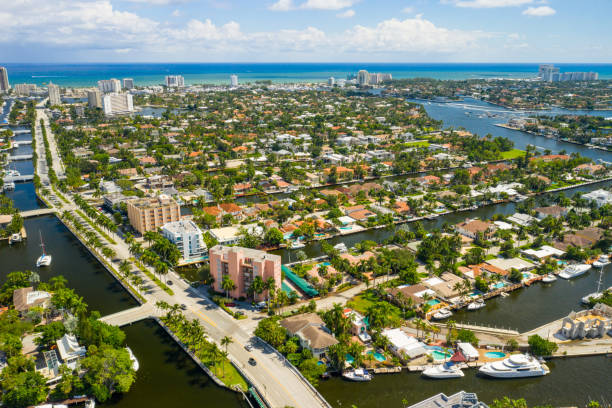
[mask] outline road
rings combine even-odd
[[[187,317],[198,320],[207,332],[208,338],[219,345],[222,337],[229,336],[234,340],[228,348],[229,358],[243,370],[251,382],[272,407],[331,407],[297,372],[285,359],[274,350],[256,343],[256,338],[224,311],[211,301],[204,292],[191,287],[173,272],[169,272],[168,278],[173,282],[172,289],[175,295],[170,295],[164,291],[144,273],[132,264],[132,272],[140,275],[144,282],[140,293],[147,301],[146,305],[153,306],[160,300],[171,304],[186,304],[185,313]],[[65,173],[44,109],[40,106],[37,110],[38,116],[36,122],[37,153],[40,160],[36,170],[44,184],[49,181],[47,171],[44,147],[39,122],[42,118],[47,128],[47,136],[53,161],[53,168],[59,178]],[[54,192],[50,191],[46,199],[58,207],[58,214],[68,210],[86,228],[93,230],[76,211],[77,206],[69,194],[64,195],[68,203],[59,199]],[[115,245],[100,237],[101,241],[114,250],[116,254],[112,261],[115,267],[123,260],[130,260],[129,246],[117,234],[108,233],[115,242]],[[142,318],[143,309],[126,312],[128,316],[132,313],[135,317]],[[124,316],[116,321],[120,323],[130,321]],[[254,366],[247,362],[252,357],[258,363]],[[254,347],[250,352],[245,349],[246,344],[250,344]],[[160,310],[153,310],[152,314],[158,315]]]

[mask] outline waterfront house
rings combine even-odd
[[[387,295],[393,302],[402,307],[402,301],[401,296],[405,299],[412,299],[412,302],[415,307],[420,307],[425,301],[424,297],[434,297],[437,293],[421,284],[416,284],[412,285],[401,285],[394,288],[390,288],[386,289]]]
[[[522,254],[528,258],[538,261],[541,261],[553,257],[559,258],[565,253],[564,251],[544,244],[541,248],[536,250],[531,248],[526,250],[521,251]]]
[[[68,365],[75,369],[74,363],[79,359],[86,355],[86,349],[84,346],[80,346],[75,336],[67,333],[62,337],[56,341],[57,349],[63,362]]]
[[[580,197],[582,198],[595,203],[597,207],[600,207],[607,204],[612,205],[612,192],[602,189],[597,190],[584,194]]]
[[[511,222],[520,226],[526,227],[537,221],[537,218],[531,216],[527,214],[519,213],[515,213],[507,218],[507,220]]]
[[[13,291],[13,303],[15,310],[21,313],[25,313],[35,307],[41,307],[46,308],[50,306],[51,294],[45,291],[36,291],[31,287],[27,287],[25,288],[20,288]]]
[[[458,349],[465,357],[467,361],[475,361],[479,359],[479,354],[478,350],[469,343],[463,342],[457,342],[457,347]]]
[[[357,337],[365,343],[371,341],[371,338],[367,331],[368,331],[368,319],[356,311],[349,308],[345,308],[343,312],[344,317],[350,321],[350,333]]]
[[[487,221],[483,221],[476,219],[469,220],[469,219],[461,223],[455,225],[455,228],[458,233],[474,240],[480,232],[483,236],[483,238],[487,240],[492,238],[494,233],[496,232],[497,228],[493,223]]]
[[[557,205],[542,207],[535,208],[534,210],[538,219],[543,219],[549,216],[554,218],[558,218],[566,216],[569,211],[567,208],[564,208]]]
[[[425,344],[419,341],[414,337],[410,336],[399,328],[395,328],[393,329],[387,329],[382,331],[382,335],[386,337],[389,341],[389,348],[391,352],[404,361],[408,361],[423,355],[427,354],[427,349],[425,348]]]
[[[314,357],[318,359],[325,358],[329,347],[338,343],[338,341],[331,332],[325,325],[322,319],[315,313],[307,313],[305,314],[300,314],[283,319],[279,323],[286,330],[289,335],[298,337],[301,346],[311,351]]]
[[[463,279],[454,274],[448,272],[444,272],[440,277],[432,277],[425,280],[421,282],[423,285],[437,293],[439,297],[445,300],[449,300],[459,295],[460,291],[455,288],[456,283],[463,283]]]
[[[591,248],[595,244],[603,237],[604,231],[603,229],[596,227],[590,227],[571,233],[566,233],[561,241],[554,241],[553,246],[559,250],[566,251],[571,245],[579,248]]]

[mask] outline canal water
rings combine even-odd
[[[485,378],[478,375],[476,369],[464,369],[465,377],[457,379],[441,380],[432,380],[421,378],[420,373],[376,374],[371,382],[349,382],[337,377],[320,382],[319,391],[334,408],[350,407],[354,405],[360,408],[388,408],[403,407],[402,400],[406,399],[408,406],[441,392],[447,395],[463,390],[476,393],[481,401],[490,404],[493,400],[507,396],[511,398],[525,398],[529,406],[550,404],[554,406],[584,406],[589,400],[612,401],[612,388],[609,383],[612,373],[612,357],[583,357],[551,360],[547,363],[551,371],[549,375],[535,378],[502,380]]]

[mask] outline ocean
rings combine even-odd
[[[162,84],[166,75],[183,75],[187,84],[228,84],[230,74],[237,74],[241,83],[269,80],[276,83],[321,82],[332,76],[345,79],[348,74],[356,74],[358,70],[365,69],[371,72],[391,73],[395,79],[423,77],[439,79],[512,78],[533,78],[537,73],[539,64],[482,63],[478,64],[458,63],[294,63],[138,63],[104,64],[97,63],[85,64],[39,64],[5,63],[0,62],[0,66],[4,66],[8,69],[9,80],[12,85],[19,83],[35,83],[39,85],[46,85],[51,81],[61,86],[82,87],[95,86],[98,80],[113,78],[133,78],[137,86]],[[598,71],[600,79],[612,79],[612,64],[556,64],[562,72],[583,71]]]

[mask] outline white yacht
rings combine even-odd
[[[487,363],[480,368],[479,372],[488,376],[498,378],[516,378],[542,376],[548,374],[550,371],[546,365],[539,362],[536,358],[526,354],[515,354],[501,361]]]
[[[10,191],[15,190],[15,183],[11,181],[7,182],[6,182],[3,187],[4,191]]]
[[[52,261],[52,256],[46,253],[43,240],[40,232],[39,230],[40,240],[41,238],[42,255],[37,259],[36,264],[37,267],[50,266],[50,265]]]
[[[372,375],[366,370],[361,368],[358,368],[353,370],[347,371],[342,374],[342,377],[346,379],[351,381],[362,382],[370,381],[372,379]]]
[[[582,275],[591,269],[591,265],[585,264],[575,264],[567,266],[560,274],[559,272],[559,277],[566,279],[571,279]]]
[[[469,304],[467,307],[468,310],[477,310],[482,308],[485,307],[485,302],[482,300],[478,300]]]
[[[553,274],[547,274],[542,280],[542,282],[547,283],[551,283],[557,280],[557,277]]]
[[[291,245],[291,249],[297,249],[304,248],[305,246],[305,244],[304,244],[298,240],[295,240]]]
[[[610,260],[608,256],[606,255],[601,255],[593,264],[594,267],[601,268],[605,267],[605,266],[610,264]]]
[[[581,302],[587,305],[591,302],[590,301],[591,298],[595,300],[599,299],[605,294],[601,291],[601,287],[603,279],[603,268],[600,268],[599,275],[596,292],[591,293],[583,297],[582,296]],[[608,288],[609,291],[612,288]]]
[[[126,347],[127,352],[128,351],[130,359],[132,362],[132,367],[134,371],[138,371],[139,367],[139,363],[137,359],[132,351],[130,347]]]
[[[333,248],[339,252],[342,253],[348,252],[348,248],[347,248],[346,244],[345,244],[341,242],[341,243],[334,245],[334,247]]]
[[[440,320],[445,319],[451,316],[452,316],[452,312],[448,309],[447,308],[443,308],[439,310],[431,317],[436,320]]]
[[[464,374],[460,368],[450,361],[446,363],[426,368],[421,374],[426,377],[438,379],[457,378],[464,377]]]
[[[15,243],[22,242],[22,237],[21,233],[13,233],[9,238],[8,243],[11,244]]]

